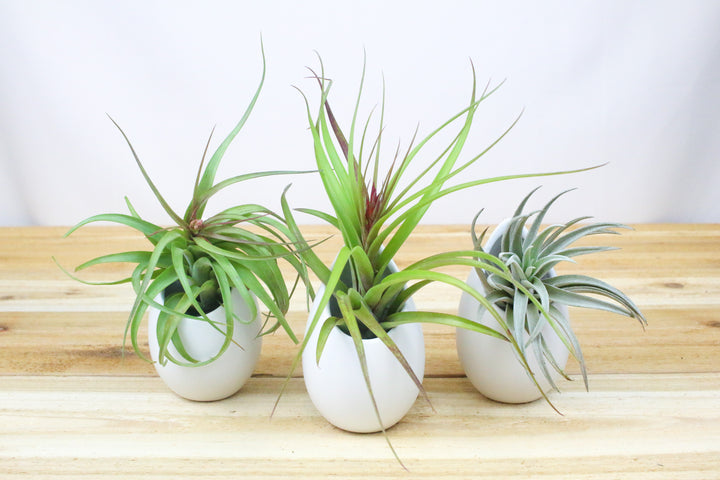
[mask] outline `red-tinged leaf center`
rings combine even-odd
[[[382,214],[385,207],[385,196],[382,190],[378,191],[377,187],[373,184],[369,190],[366,187],[365,194],[365,233],[368,233]]]

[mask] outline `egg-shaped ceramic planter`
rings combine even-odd
[[[241,389],[252,374],[261,352],[262,338],[258,336],[262,326],[259,309],[255,308],[256,314],[252,319],[251,309],[241,295],[235,289],[231,291],[235,321],[232,342],[224,353],[212,362],[201,366],[191,366],[179,365],[170,361],[163,365],[158,362],[159,348],[157,337],[157,325],[159,310],[148,307],[148,338],[151,357],[157,372],[168,387],[178,395],[190,400],[201,401],[215,401],[231,396]],[[217,330],[225,331],[226,317],[225,308],[220,306],[205,315],[218,327],[213,327],[201,318],[195,319],[183,318],[177,328],[182,344],[190,356],[200,362],[206,361],[217,355],[225,340],[225,335]],[[183,359],[171,343],[168,347],[169,352],[175,359]],[[155,301],[160,303],[163,296],[158,296]],[[255,297],[251,294],[256,308],[257,304]]]
[[[304,380],[309,395],[314,405],[324,418],[337,427],[348,431],[362,433],[376,432],[381,430],[372,402],[352,338],[338,327],[332,328],[319,361],[315,362],[320,325],[332,314],[329,305],[321,315],[316,328],[311,333],[302,357]],[[415,403],[419,390],[401,364],[379,338],[362,339],[370,381],[383,427],[387,429],[401,420]],[[420,382],[424,378],[425,360],[424,337],[420,324],[405,324],[391,329],[388,333],[402,353]],[[325,291],[323,286],[318,292],[309,316],[310,321],[314,317],[319,301]],[[415,311],[413,300],[408,300],[402,311]]]
[[[542,395],[518,359],[510,343],[493,337],[464,329],[458,328],[456,334],[456,345],[459,358],[466,375],[476,389],[487,398],[504,403],[525,403],[539,399]],[[496,330],[502,331],[497,321],[476,299],[464,292],[459,303],[459,315]],[[551,354],[560,368],[564,368],[570,353],[550,325],[546,325],[541,332]],[[543,391],[547,392],[551,387],[537,362],[534,347],[530,346],[526,351],[526,357],[531,370]],[[498,225],[486,243],[485,251],[494,255],[499,253],[501,237],[507,228],[509,220],[505,220]],[[473,268],[467,280],[468,285],[484,295],[485,293],[481,280]],[[556,304],[557,309],[567,318],[568,312],[566,305]],[[561,376],[552,367],[548,366],[554,381]],[[497,310],[503,317],[505,312]],[[554,276],[554,270],[548,274]],[[526,335],[522,341],[528,340]]]

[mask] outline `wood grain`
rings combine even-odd
[[[633,232],[603,238],[604,242],[621,250],[579,259],[578,265],[564,265],[561,273],[580,271],[601,278],[628,293],[647,315],[651,326],[644,332],[636,322],[607,313],[574,309],[571,316],[591,373],[711,372],[720,370],[720,227],[709,225],[638,225]],[[130,286],[85,286],[68,278],[51,259],[52,254],[67,269],[95,256],[127,249],[146,249],[145,240],[128,229],[115,227],[89,227],[64,240],[62,228],[29,228],[7,229],[0,242],[0,374],[153,374],[153,368],[122,349],[124,325],[134,297]],[[467,248],[468,235],[463,227],[423,226],[400,253],[397,264],[405,265],[433,251]],[[454,350],[454,330],[442,327],[425,326],[427,353],[427,376],[459,376],[463,374]],[[266,337],[257,375],[286,376],[297,350],[283,334]],[[458,290],[442,285],[434,285],[418,293],[415,301],[420,308],[454,313],[460,296]],[[128,270],[121,265],[112,265],[81,273],[86,280],[103,281],[124,277]],[[303,291],[294,297],[289,317],[294,330],[302,333],[307,313]],[[320,256],[330,262],[339,243],[334,237],[319,247]],[[310,237],[326,238],[332,231],[322,227],[305,227]],[[468,270],[446,269],[458,278],[465,278]],[[571,365],[570,372],[577,373],[577,367]]]
[[[720,380],[713,374],[655,375],[650,383],[643,375],[598,375],[593,394],[587,394],[572,385],[556,401],[564,416],[557,415],[541,402],[517,406],[502,405],[482,398],[464,378],[425,380],[436,412],[419,400],[402,422],[389,431],[390,438],[411,473],[404,472],[395,462],[382,436],[350,434],[333,428],[317,414],[307,399],[301,379],[294,379],[272,420],[268,411],[280,387],[281,379],[253,378],[240,393],[227,400],[207,404],[190,402],[172,395],[157,378],[111,377],[9,377],[0,394],[2,409],[0,465],[7,479],[24,476],[96,476],[143,478],[153,476],[184,478],[195,476],[218,478],[322,478],[328,476],[343,478],[579,478],[715,478],[720,470]],[[49,409],[48,398],[55,400]]]
[[[273,419],[268,416],[297,349],[284,334],[267,336],[255,375],[239,394],[218,403],[194,403],[177,398],[157,379],[153,367],[122,347],[123,331],[133,296],[129,286],[91,287],[70,280],[51,259],[69,269],[94,256],[123,250],[148,248],[144,239],[127,228],[90,226],[63,240],[64,228],[3,228],[0,237],[0,478],[196,478],[324,478],[426,478],[697,479],[720,478],[720,225],[637,225],[633,231],[600,240],[621,250],[578,259],[578,264],[563,265],[561,273],[580,272],[601,278],[627,292],[647,315],[650,324],[645,331],[634,321],[600,312],[572,309],[571,318],[582,345],[590,373],[590,392],[585,392],[580,381],[566,382],[552,398],[564,415],[560,417],[542,401],[514,407],[485,400],[465,379],[454,349],[454,330],[436,326],[426,327],[427,366],[425,384],[435,409],[418,400],[408,416],[388,433],[410,474],[396,464],[382,436],[349,434],[332,427],[319,416],[308,399],[301,378],[292,379]],[[469,236],[464,226],[422,226],[395,259],[402,267],[434,251],[469,248]],[[460,293],[448,287],[432,286],[416,295],[416,303],[423,308],[455,312]],[[84,279],[98,281],[120,278],[129,271],[122,265],[107,265],[81,274]],[[306,303],[300,294],[294,298],[289,316],[293,328],[301,333],[306,317]],[[330,263],[340,241],[333,236],[319,248],[319,256]],[[322,239],[332,232],[322,227],[305,227],[307,235]],[[466,278],[466,269],[445,270],[458,278]]]

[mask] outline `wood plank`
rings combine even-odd
[[[659,307],[667,304],[693,306],[703,305],[717,307],[720,302],[720,226],[710,225],[648,226],[640,225],[633,231],[621,236],[604,236],[603,243],[620,247],[620,251],[580,258],[578,265],[564,264],[558,273],[583,272],[600,278],[627,292],[641,308]],[[8,228],[0,240],[0,312],[21,311],[127,311],[132,302],[133,292],[128,285],[97,287],[82,285],[67,278],[50,258],[54,254],[60,263],[69,268],[97,255],[124,250],[147,248],[145,240],[126,228],[112,227],[91,227],[78,232],[68,239],[61,239],[63,228]],[[399,254],[396,263],[403,266],[433,252],[469,248],[465,227],[436,226],[421,226]],[[418,304],[424,308],[453,312],[460,294],[450,287],[434,284],[417,295]],[[129,273],[129,269],[120,265],[105,265],[82,273],[82,278],[93,281],[120,279]],[[318,247],[318,253],[325,261],[330,262],[339,244],[339,238],[335,237]],[[313,238],[323,238],[332,232],[325,227],[305,227],[306,233]],[[451,268],[442,270],[464,280],[469,269]],[[304,303],[300,299],[293,308],[302,311]],[[292,277],[291,272],[284,268],[288,282]]]
[[[572,310],[572,320],[583,349],[589,373],[720,372],[720,310],[712,308],[667,308],[646,310],[651,325],[644,332],[634,320],[593,311]],[[122,336],[127,314],[119,312],[0,312],[0,375],[24,375],[28,374],[99,375],[154,375],[153,367],[137,358],[128,346],[123,359]],[[464,375],[456,355],[454,329],[437,326],[424,326],[426,346],[426,377]],[[283,333],[265,337],[261,357],[255,375],[283,377],[287,375],[297,348]],[[289,319],[295,331],[302,332],[306,318],[304,312],[293,312]],[[143,328],[141,338],[144,354],[148,354],[147,337]],[[570,365],[569,372],[578,373],[577,366]],[[294,375],[301,375],[301,367]]]
[[[353,477],[396,478],[408,476],[393,459],[382,435],[348,434],[328,425],[314,410],[299,379],[293,380],[272,421],[267,417],[282,380],[269,378],[253,378],[237,396],[211,404],[188,402],[169,393],[158,379],[138,377],[7,377],[0,388],[0,469],[6,477],[65,478],[83,475],[146,478],[161,476],[184,478],[197,475],[224,478],[265,478],[287,476],[313,478],[329,475]],[[574,382],[565,394],[552,396],[564,415],[558,416],[543,402],[514,406],[493,403],[477,394],[466,379],[431,379],[428,388],[436,413],[419,400],[406,418],[388,433],[413,478],[567,478],[612,479],[716,478],[720,468],[720,377],[716,374],[655,375],[599,375],[594,393],[583,393]]]
[[[593,270],[603,267],[635,270],[639,267],[654,270],[660,268],[682,273],[687,270],[717,270],[720,266],[720,224],[641,224],[633,226],[634,230],[625,232],[621,235],[606,235],[584,239],[581,244],[599,244],[618,247],[619,251],[584,257],[579,261],[580,268]],[[125,250],[148,249],[149,243],[135,231],[124,227],[89,226],[64,239],[62,235],[67,229],[63,227],[4,227],[0,245],[0,279],[28,279],[28,271],[33,273],[34,278],[53,279],[65,278],[51,260],[54,255],[62,265],[70,268],[95,256]],[[468,226],[446,225],[420,225],[399,253],[398,264],[406,264],[432,252],[471,248]],[[342,241],[331,228],[320,226],[304,226],[303,231],[308,238],[330,238],[316,249],[321,258],[330,262]],[[106,265],[88,273],[90,279],[105,278],[123,269]]]

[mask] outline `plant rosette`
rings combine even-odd
[[[479,302],[464,291],[459,304],[459,315],[502,332],[506,341],[457,328],[456,344],[459,358],[469,380],[486,397],[503,403],[526,403],[543,397],[551,404],[546,392],[558,389],[556,381],[562,378],[569,379],[564,370],[570,354],[578,361],[586,388],[588,384],[586,367],[580,346],[570,324],[568,306],[597,309],[636,318],[644,327],[647,322],[637,306],[622,292],[602,281],[583,275],[557,275],[554,266],[563,261],[572,261],[575,256],[611,250],[611,247],[591,246],[571,247],[573,243],[585,237],[598,234],[618,234],[617,229],[629,227],[616,223],[581,224],[587,217],[580,217],[563,224],[549,226],[541,231],[541,224],[550,207],[564,192],[552,199],[540,210],[524,214],[524,207],[536,188],[524,198],[512,217],[498,224],[483,248],[482,243],[486,231],[478,238],[475,233],[475,225],[481,210],[472,222],[471,232],[475,249],[487,260],[492,259],[511,273],[512,280],[482,268],[472,269],[466,283],[484,296],[491,306]]]
[[[373,417],[362,423],[375,422],[375,428],[363,427],[367,431],[383,431],[396,420],[383,418],[381,402],[395,400],[376,394],[370,366],[376,362],[366,348],[364,338],[377,340],[374,345],[383,345],[379,370],[402,369],[423,397],[429,402],[422,380],[390,332],[401,325],[431,323],[464,328],[503,338],[501,333],[453,314],[407,309],[406,304],[416,292],[434,282],[441,282],[468,292],[483,303],[484,297],[457,278],[437,270],[452,265],[485,266],[474,250],[436,254],[394,271],[388,267],[431,205],[437,200],[457,191],[480,185],[509,179],[542,175],[530,174],[486,178],[457,183],[458,175],[472,165],[509,132],[517,120],[484,150],[460,163],[458,161],[470,132],[474,116],[480,104],[497,90],[487,88],[478,96],[473,68],[473,84],[469,104],[418,142],[415,136],[404,154],[397,148],[394,160],[384,176],[380,174],[384,112],[384,93],[377,134],[368,141],[372,112],[358,134],[356,126],[365,75],[364,67],[348,135],[344,134],[329,105],[328,96],[332,83],[323,73],[313,75],[320,85],[320,104],[314,115],[304,94],[318,173],[333,210],[329,213],[312,209],[297,209],[332,224],[342,235],[343,243],[332,266],[328,268],[311,249],[303,248],[301,258],[325,287],[315,299],[313,311],[309,318],[305,336],[288,378],[300,362],[317,364],[317,375],[324,375],[324,359],[330,336],[346,335],[341,343],[347,351],[342,358],[355,360],[332,367],[334,371],[355,371],[359,364],[361,385],[351,388],[352,393],[365,388],[371,401]],[[430,157],[419,173],[410,174],[426,144],[448,132],[453,124],[459,129],[438,156]],[[283,202],[284,217],[296,238],[302,237],[287,202]],[[318,404],[331,404],[342,396],[320,401],[314,392],[312,400]]]
[[[282,327],[294,343],[298,341],[285,317],[292,294],[282,276],[278,260],[287,261],[307,283],[305,266],[298,257],[292,233],[282,217],[262,206],[255,204],[233,206],[207,218],[203,217],[208,202],[215,194],[236,183],[267,176],[302,172],[272,171],[243,174],[215,183],[216,170],[227,149],[247,120],[259,96],[265,77],[265,58],[263,52],[263,71],[259,86],[239,122],[219,146],[206,164],[205,160],[212,136],[208,140],[199,166],[191,200],[183,217],[173,210],[150,178],[128,138],[115,121],[149,187],[176,226],[164,228],[142,219],[128,199],[126,201],[130,214],[101,214],[85,219],[69,230],[66,237],[84,225],[96,222],[110,222],[130,227],[142,233],[152,245],[152,250],[115,253],[94,258],[76,267],[75,272],[97,265],[111,263],[126,263],[135,265],[130,276],[113,282],[86,282],[67,272],[73,278],[84,283],[105,285],[131,283],[136,296],[125,329],[125,340],[129,339],[136,354],[145,360],[154,362],[158,370],[163,378],[177,373],[192,378],[203,376],[210,364],[217,362],[231,370],[220,371],[202,380],[207,384],[214,378],[220,385],[208,385],[208,390],[218,393],[189,393],[174,380],[168,383],[179,395],[206,400],[224,398],[238,390],[249,376],[257,360],[261,337]],[[151,319],[150,329],[152,360],[144,354],[137,339],[141,322],[149,308]],[[209,345],[200,348],[195,343],[203,329],[214,334],[201,336],[209,340]],[[268,310],[262,321],[257,321],[259,314],[256,298]]]
[[[486,397],[499,402],[508,403],[525,403],[539,399],[542,394],[517,357],[509,342],[458,327],[456,334],[456,346],[460,362],[468,378],[476,389]],[[459,302],[458,314],[495,330],[502,331],[503,327],[477,300],[464,291]],[[542,334],[550,354],[560,368],[565,368],[569,355],[569,351],[548,323],[543,328]],[[512,219],[506,219],[497,225],[486,244],[486,251],[493,252],[498,250],[502,236],[508,228]],[[483,295],[488,295],[476,270],[472,269],[467,279],[467,284]],[[540,370],[534,345],[528,345],[526,356],[530,371],[536,372]],[[556,312],[569,322],[567,306],[559,304]],[[543,377],[537,378],[541,390],[547,392],[551,387],[549,382]],[[553,369],[550,374],[555,382],[561,376]],[[500,316],[506,313],[496,305],[492,306]],[[526,344],[530,335],[523,333],[523,340]],[[552,268],[547,276],[554,276],[556,272]]]

